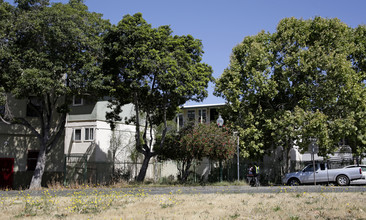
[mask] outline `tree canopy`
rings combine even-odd
[[[293,18],[286,18],[280,21],[275,33],[267,33],[263,31],[253,36],[245,37],[243,41],[233,49],[230,64],[217,82],[215,91],[216,95],[225,98],[229,104],[229,117],[240,133],[242,152],[244,156],[259,156],[276,146],[282,146],[289,150],[295,143],[303,150],[307,150],[311,138],[316,138],[320,155],[324,156],[335,151],[340,145],[347,144],[356,149],[365,149],[363,116],[365,112],[365,30],[365,26],[351,28],[337,19],[325,19],[318,16],[313,19],[305,20]],[[350,142],[354,139],[358,144]]]
[[[172,131],[166,136],[166,140],[162,146],[156,145],[154,149],[158,154],[158,158],[162,160],[176,160],[179,164],[180,176],[182,181],[185,182],[189,174],[189,170],[193,160],[201,161],[204,158],[208,158],[215,161],[222,161],[233,157],[235,153],[236,145],[235,137],[233,136],[228,127],[220,128],[214,123],[209,124],[199,124],[195,125],[191,124],[186,126],[178,132]]]
[[[6,38],[7,34],[8,33],[12,23],[12,13],[14,9],[10,4],[5,2],[2,0],[0,2],[0,75],[2,75],[6,73],[5,68],[6,70],[5,64],[7,63],[3,62],[10,56],[9,54],[9,50],[7,46],[8,45],[7,36]],[[0,105],[3,105],[5,102],[5,87],[4,89],[5,80],[4,82],[0,76]]]
[[[136,127],[136,149],[144,155],[143,165],[138,176],[137,180],[142,181],[145,176],[148,163],[151,157],[157,154],[152,151],[153,133],[153,127],[162,123],[166,125],[166,121],[174,117],[178,107],[189,100],[200,101],[208,95],[206,89],[209,82],[213,80],[211,67],[201,61],[203,53],[201,41],[196,39],[189,35],[185,36],[172,35],[172,31],[169,26],[161,26],[155,29],[143,19],[141,12],[134,15],[127,15],[105,36],[105,53],[104,72],[111,80],[111,96],[115,98],[112,102],[113,110],[108,116],[112,121],[121,120],[118,116],[122,105],[126,103],[133,103],[136,112],[134,120]],[[166,130],[165,128],[162,135],[161,144],[164,142]],[[140,114],[144,116],[144,120],[140,119]],[[143,129],[142,135],[139,134],[142,127]]]

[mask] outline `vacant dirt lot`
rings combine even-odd
[[[182,194],[179,189],[174,193],[170,193],[159,195],[150,195],[148,191],[142,189],[126,192],[101,192],[97,190],[93,193],[81,191],[70,193],[64,196],[55,195],[45,190],[41,196],[32,196],[23,191],[17,196],[7,196],[3,194],[0,198],[0,219],[188,219],[288,219],[366,219],[366,194],[350,192],[336,193],[328,192],[324,193],[290,192],[283,191],[278,193],[253,193],[233,194],[227,193],[203,194],[199,193]]]

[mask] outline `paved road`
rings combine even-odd
[[[366,185],[366,179],[361,179],[357,180],[351,181],[351,185]]]
[[[36,190],[14,191],[0,191],[0,198],[6,196],[20,196],[24,195],[37,196],[41,196],[48,192],[50,195],[65,196],[71,196],[77,194],[94,195],[101,194],[99,195],[114,193],[121,194],[144,195],[180,194],[228,194],[251,193],[302,193],[306,192],[310,193],[313,192],[317,193],[334,192],[366,192],[366,185],[357,185],[344,187],[332,186],[326,186],[318,185],[316,186],[284,186],[260,187],[238,186],[208,186],[186,187],[149,187],[127,188],[99,188],[77,189],[73,190],[69,189],[57,190]]]

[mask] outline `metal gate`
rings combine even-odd
[[[87,169],[88,171],[87,164],[87,154],[74,154],[70,155],[65,155],[64,162],[64,185],[67,185],[71,183],[86,183],[87,179]]]

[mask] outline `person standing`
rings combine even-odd
[[[254,162],[254,166],[252,170],[255,182],[255,186],[259,186],[259,166],[255,163]]]

